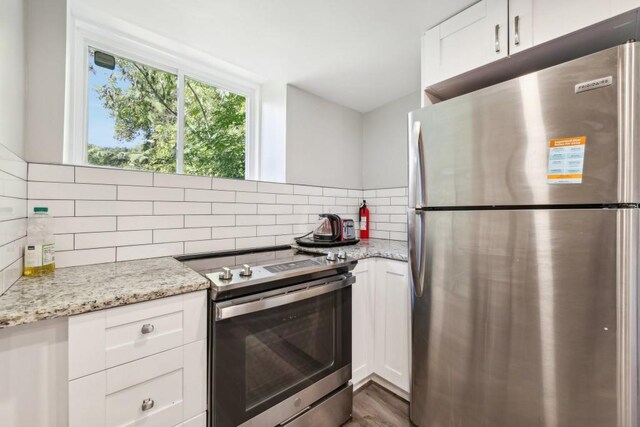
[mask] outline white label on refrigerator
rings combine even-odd
[[[579,137],[560,138],[551,140],[549,146],[549,150],[547,180],[548,184],[578,184],[582,183],[583,171],[586,143],[586,136],[577,136]]]

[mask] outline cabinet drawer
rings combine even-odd
[[[106,338],[106,367],[108,368],[182,345],[183,341],[183,313],[181,305],[174,307],[166,307],[173,309],[164,314],[110,327],[105,330]]]
[[[172,427],[181,424],[185,420],[203,413],[206,409],[206,339],[179,347],[74,380],[69,382],[69,425],[86,427],[137,426]]]
[[[206,321],[207,315],[206,290],[193,293],[181,295],[69,317],[69,380],[75,379],[199,340],[206,338]]]

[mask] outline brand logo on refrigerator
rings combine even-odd
[[[578,93],[591,90],[596,89],[607,86],[612,85],[613,81],[613,76],[605,77],[585,82],[580,83],[575,85],[575,93]]]

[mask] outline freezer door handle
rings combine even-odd
[[[410,122],[409,159],[409,194],[408,227],[409,263],[410,277],[416,298],[422,296],[425,276],[426,254],[424,247],[425,243],[425,216],[426,199],[425,195],[426,187],[426,176],[424,162],[424,147],[420,121]]]

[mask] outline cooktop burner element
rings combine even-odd
[[[353,269],[357,262],[352,258],[303,253],[286,246],[265,250],[265,249],[204,254],[192,256],[178,257],[177,259],[209,279],[211,283],[211,298],[215,301],[219,301],[264,291],[347,272]]]

